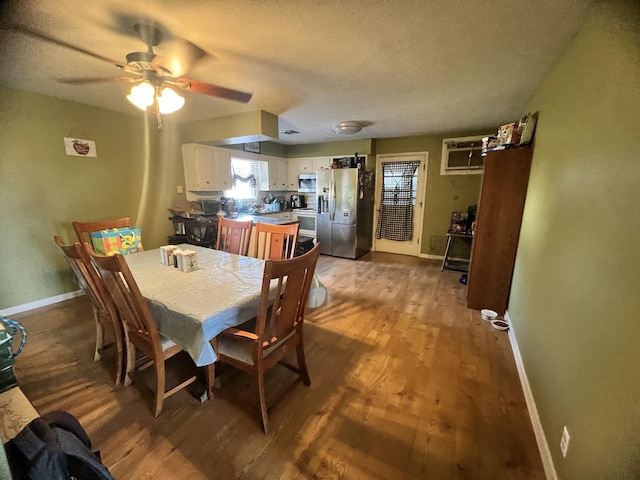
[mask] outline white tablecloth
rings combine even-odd
[[[240,324],[256,316],[260,295],[264,265],[264,261],[191,245],[180,245],[181,248],[197,251],[199,269],[188,274],[161,264],[160,250],[156,249],[125,256],[126,260],[142,294],[148,301],[152,313],[158,324],[160,333],[184,348],[192,357],[197,365],[201,366],[215,362],[215,353],[209,342],[226,328]]]

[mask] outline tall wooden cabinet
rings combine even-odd
[[[468,280],[467,301],[468,308],[477,309],[487,308],[495,311],[502,315],[506,311],[526,195],[533,152],[532,147],[489,152],[485,158],[481,191],[478,207]]]

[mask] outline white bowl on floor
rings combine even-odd
[[[481,315],[484,320],[489,320],[487,321],[495,320],[498,316],[497,312],[487,309],[482,309],[481,311]]]

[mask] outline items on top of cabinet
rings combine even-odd
[[[532,142],[539,112],[535,111],[533,114],[529,113],[525,114],[519,121],[505,124],[500,127],[495,136],[482,137],[482,151],[481,155],[485,156],[488,151],[497,150],[502,150],[510,148],[526,146]]]

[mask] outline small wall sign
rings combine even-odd
[[[64,143],[65,147],[66,155],[73,156],[93,157],[97,157],[96,145],[94,141],[90,140],[64,137]]]
[[[243,150],[249,152],[258,153],[259,155],[260,151],[260,143],[258,142],[249,142],[243,144]]]

